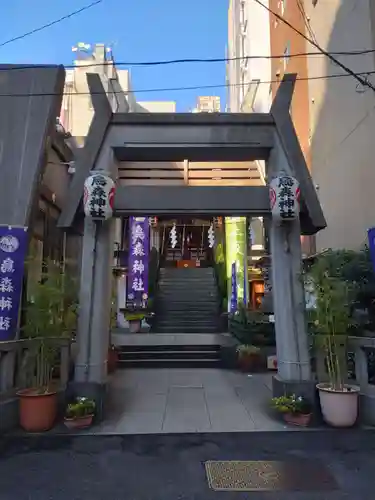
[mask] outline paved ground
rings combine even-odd
[[[213,499],[234,500],[374,500],[375,436],[371,431],[317,431],[313,432],[261,432],[253,433],[162,435],[114,436],[48,436],[29,438],[0,439],[0,500],[209,500]],[[298,462],[316,460],[336,481],[338,490],[327,492],[288,492],[284,491],[241,493],[211,491],[207,483],[203,462],[214,460],[274,460]]]
[[[96,433],[132,434],[137,433],[231,432],[285,430],[287,427],[269,416],[271,374],[248,375],[225,370],[208,368],[210,369],[134,369],[118,370],[111,381],[109,400],[110,407],[107,418],[103,424],[91,430]]]

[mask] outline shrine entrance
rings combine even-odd
[[[95,113],[85,145],[78,158],[68,197],[59,221],[61,227],[70,227],[81,204],[85,180],[98,174],[113,178],[117,186],[112,217],[99,223],[86,216],[84,227],[78,334],[78,354],[75,372],[75,386],[80,395],[94,395],[99,405],[103,404],[103,396],[107,378],[106,363],[109,339],[111,285],[116,219],[125,216],[136,216],[166,218],[168,224],[174,221],[179,224],[188,217],[205,221],[217,217],[262,217],[269,222],[273,308],[274,312],[278,363],[278,373],[274,380],[286,391],[286,385],[312,383],[305,322],[304,291],[300,277],[301,267],[301,235],[311,235],[325,227],[326,223],[289,114],[296,75],[286,75],[281,83],[269,113],[235,114],[228,113],[202,114],[161,114],[113,113],[98,75],[90,74],[88,80]],[[298,182],[301,195],[300,209],[296,216],[285,222],[275,219],[272,215],[270,200],[270,184],[278,179],[287,179],[291,186]],[[186,253],[188,263],[192,261],[202,249],[198,232],[192,232],[192,246],[186,247],[186,235],[178,257],[172,255],[172,262],[182,261]],[[191,175],[188,168],[189,162],[205,163],[205,174]],[[272,191],[278,204],[275,208],[283,212],[285,203]],[[249,166],[233,168],[232,162],[248,162]],[[185,235],[191,227],[185,222]],[[219,169],[216,165],[224,162],[228,163]],[[155,164],[159,165],[159,173],[155,174]]]
[[[208,267],[213,265],[213,250],[210,246],[209,239],[209,231],[212,226],[210,219],[205,219],[185,217],[180,217],[175,219],[162,218],[159,222],[158,228],[159,234],[159,251],[162,267],[192,268],[197,267]],[[172,241],[171,235],[175,235],[175,241]]]

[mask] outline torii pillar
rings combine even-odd
[[[273,392],[275,396],[293,393],[307,397],[311,402],[315,402],[315,384],[312,377],[309,352],[302,267],[301,236],[301,228],[300,219],[279,224],[271,219],[269,233],[272,264],[273,305],[274,309],[278,370],[277,374],[273,379]],[[268,182],[282,173],[295,177],[300,183],[302,196],[308,198],[310,204],[309,211],[316,210],[316,220],[322,221],[323,227],[325,222],[314,189],[299,142],[296,135],[289,111],[295,83],[295,75],[288,75],[281,84],[270,110],[276,124],[275,143],[266,167]]]

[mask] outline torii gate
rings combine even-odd
[[[237,114],[217,113],[213,114],[113,113],[98,74],[89,74],[88,81],[95,113],[84,147],[79,153],[68,197],[59,221],[60,227],[69,228],[82,200],[84,182],[92,170],[110,173],[117,183],[114,216],[178,214],[201,215],[254,215],[267,217],[271,216],[268,186],[121,186],[119,179],[119,161],[171,160],[212,161],[264,160],[266,165],[266,177],[270,180],[282,172],[297,178],[301,191],[301,210],[299,219],[280,225],[271,219],[269,236],[271,249],[273,292],[278,365],[278,373],[275,379],[274,392],[284,392],[290,384],[306,392],[303,386],[312,386],[305,317],[304,291],[301,276],[301,235],[311,235],[326,227],[326,222],[289,113],[296,75],[286,75],[281,83],[269,113]],[[95,397],[101,407],[107,376],[106,362],[109,330],[111,269],[113,256],[114,218],[99,224],[86,218],[84,227],[78,334],[79,351],[75,374],[75,383],[79,394]]]

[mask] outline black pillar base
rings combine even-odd
[[[294,394],[297,396],[303,396],[312,406],[312,425],[320,425],[322,422],[322,417],[318,392],[315,381],[284,381],[278,374],[272,377],[272,389],[273,397],[280,397],[285,395],[290,396]]]
[[[91,382],[77,382],[73,381],[69,383],[67,390],[67,400],[77,397],[86,397],[94,400],[96,405],[95,423],[99,423],[103,420],[107,393],[107,384],[103,384]]]

